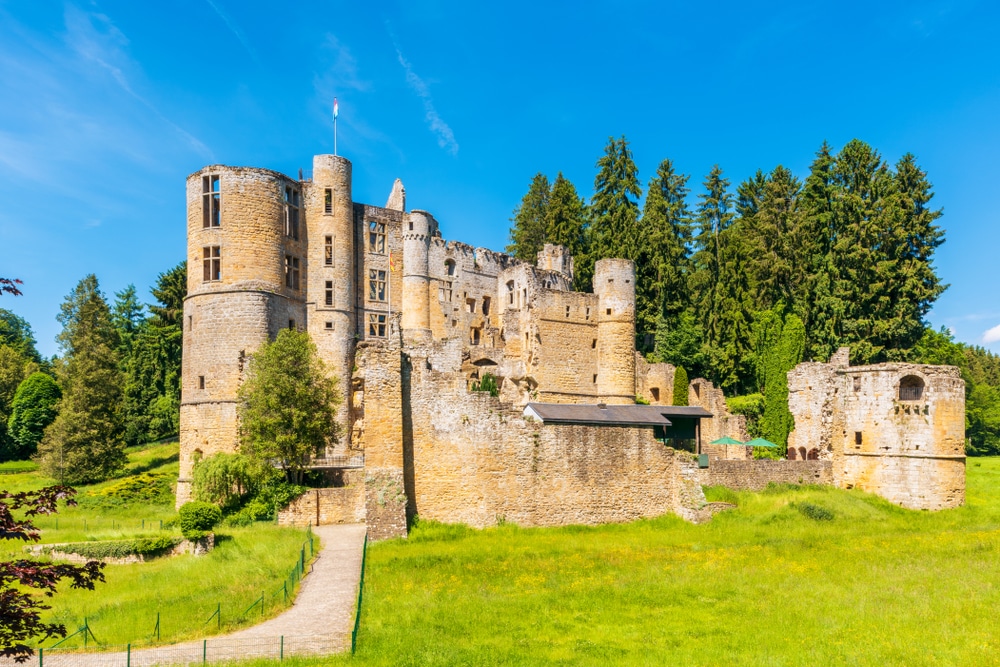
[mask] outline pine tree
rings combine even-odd
[[[548,210],[551,190],[547,177],[539,171],[533,178],[527,192],[513,214],[511,221],[513,225],[510,230],[511,243],[507,247],[507,252],[519,259],[534,263],[546,240]]]
[[[686,201],[688,176],[675,173],[672,162],[668,159],[662,161],[649,184],[640,226],[641,236],[636,284],[637,328],[639,332],[651,333],[658,332],[661,326],[679,326],[679,315],[691,304],[688,289],[689,260],[688,247],[691,241],[691,221]]]
[[[801,186],[798,180],[786,169],[779,165],[762,182],[753,213],[749,215],[749,208],[744,206],[745,215],[740,218],[747,252],[749,279],[756,308],[770,308],[780,303],[790,305],[794,302],[804,273],[798,245],[800,218],[798,199]],[[746,189],[746,183],[740,187]]]
[[[620,139],[609,138],[604,155],[597,161],[598,173],[595,179],[595,193],[591,203],[592,226],[592,241],[591,265],[604,258],[620,258],[636,260],[641,239],[638,225],[639,211],[638,202],[642,194],[638,179],[638,172],[626,139],[623,135]]]
[[[803,320],[807,333],[806,358],[824,362],[835,352],[840,343],[841,322],[844,315],[844,304],[834,290],[835,276],[832,249],[836,241],[836,227],[834,223],[834,204],[836,197],[833,170],[835,161],[828,143],[824,142],[810,168],[810,173],[804,183],[801,195],[801,221],[797,237],[798,254],[806,272],[801,281],[802,287],[796,298],[795,310]]]
[[[181,329],[183,325],[183,305],[187,292],[187,284],[186,261],[181,261],[178,265],[167,271],[158,275],[155,285],[151,288],[151,292],[158,303],[149,305],[148,308],[155,318],[154,324],[158,326],[175,325]]]
[[[587,219],[587,210],[585,202],[578,194],[573,184],[559,172],[552,185],[546,217],[546,227],[545,242],[566,247],[575,258],[583,254]]]
[[[57,337],[66,360],[61,376],[63,395],[58,407],[60,413],[46,431],[38,449],[38,459],[44,473],[64,483],[86,483],[106,479],[125,463],[122,408],[122,377],[119,367],[119,338],[111,319],[111,312],[100,290],[95,275],[89,275],[81,281],[63,303],[58,319],[64,328]]]

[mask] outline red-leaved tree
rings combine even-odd
[[[20,279],[16,279],[0,278],[0,294],[9,293],[15,296],[21,295],[21,293],[17,286],[23,284]]]
[[[50,597],[54,595],[58,582],[69,579],[71,587],[93,590],[96,582],[104,581],[103,564],[93,560],[83,565],[45,563],[29,559],[0,562],[0,656],[11,657],[17,662],[23,663],[35,652],[26,643],[35,637],[39,641],[54,637],[66,637],[66,629],[62,624],[42,622],[41,612],[50,608],[39,595],[24,589],[35,589]],[[58,501],[65,499],[68,505],[76,505],[71,496],[77,492],[69,487],[53,486],[39,490],[15,493],[0,490],[0,539],[36,542],[40,539],[39,531],[32,522],[32,516],[56,513]],[[24,518],[15,518],[15,512]]]

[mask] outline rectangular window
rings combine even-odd
[[[469,313],[476,313],[476,300],[473,298],[466,298],[467,309]]]
[[[290,187],[285,187],[285,208],[286,212],[285,229],[285,235],[295,240],[299,240],[299,220],[300,204],[299,191]]]
[[[373,270],[369,270],[369,300],[383,302],[386,300],[386,272],[381,270]]]
[[[374,314],[369,314],[369,336],[374,337],[386,337],[386,314]]]
[[[324,264],[327,266],[333,266],[333,236],[325,236]]]
[[[470,334],[470,345],[479,345],[481,338],[481,329],[477,328],[472,328]]]
[[[199,376],[199,389],[205,389],[205,377],[203,376]]]
[[[333,214],[333,206],[332,189],[326,188],[324,192],[324,213],[328,215]]]
[[[221,246],[209,246],[203,248],[203,267],[204,271],[203,278],[205,282],[217,281],[221,280]]]
[[[325,281],[325,306],[333,306],[333,281]]]
[[[299,290],[300,280],[300,263],[299,258],[288,255],[285,256],[285,279],[286,287],[290,288],[294,290]]]
[[[372,221],[369,224],[368,252],[385,254],[385,224]]]
[[[289,319],[288,322],[288,329],[291,330],[295,330],[296,326],[295,320],[293,319]]]
[[[207,175],[202,177],[203,189],[203,228],[218,227],[221,225],[221,202],[220,179],[220,175]]]
[[[453,283],[450,281],[441,281],[439,287],[439,300],[445,302],[450,302],[452,299],[452,287]]]
[[[329,321],[325,322],[325,329],[329,330],[333,330],[334,328],[333,323],[332,321]]]
[[[482,310],[483,315],[488,316],[490,312],[491,298],[487,296],[488,297],[483,297]]]

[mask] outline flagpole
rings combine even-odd
[[[336,96],[334,100],[333,111],[334,133],[334,156],[338,155],[337,154],[337,129],[338,107],[337,99]]]

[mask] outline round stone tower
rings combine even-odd
[[[595,264],[594,291],[598,298],[598,370],[597,387],[600,400],[609,404],[632,404],[635,399],[635,267],[633,261],[621,259],[602,259]]]
[[[264,169],[217,166],[205,167],[187,178],[187,295],[184,306],[182,379],[180,417],[180,471],[177,495],[178,506],[190,498],[191,471],[195,460],[219,452],[232,452],[237,448],[236,395],[247,358],[259,345],[291,322],[305,323],[303,291],[286,279],[286,257],[298,257],[298,271],[303,271],[303,240],[287,234],[288,197],[300,191],[299,184],[279,173]]]
[[[432,215],[425,211],[413,210],[403,222],[402,320],[401,324],[404,340],[409,343],[429,342],[432,338],[430,323],[430,297],[429,252],[432,236],[437,232],[437,224]]]
[[[340,380],[339,388],[345,398],[338,412],[338,421],[347,427],[352,423],[348,398],[352,372],[355,338],[357,332],[356,309],[355,227],[352,194],[352,163],[343,157],[326,154],[313,157],[313,180],[305,185],[304,203],[308,234],[308,332],[329,371]],[[345,438],[349,438],[351,428],[344,428]]]

